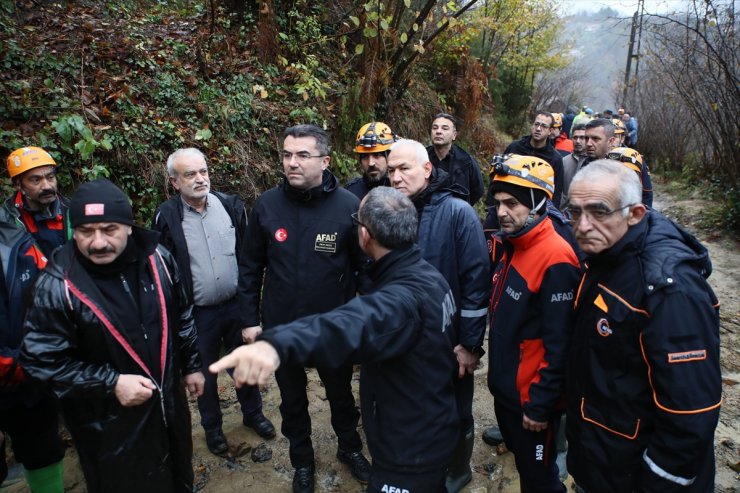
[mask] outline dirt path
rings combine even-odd
[[[740,460],[740,345],[740,244],[707,231],[696,233],[710,251],[714,269],[710,281],[722,303],[721,348],[722,368],[724,380],[724,402],[716,435],[717,475],[717,492],[740,492],[740,476],[729,465],[737,465]],[[206,448],[196,406],[192,403],[193,414],[194,462],[198,487],[203,493],[291,492],[292,470],[287,453],[287,440],[280,436],[266,443],[273,457],[264,463],[255,463],[250,458],[251,450],[263,442],[255,433],[243,427],[231,383],[224,376],[220,381],[224,413],[224,431],[229,440],[234,457],[227,459],[214,456]],[[486,368],[481,368],[476,374],[476,398],[474,404],[474,414],[476,418],[476,442],[472,461],[475,471],[472,483],[463,491],[467,493],[518,492],[518,478],[511,453],[499,454],[480,440],[480,433],[495,422],[492,398],[486,387]],[[313,441],[316,452],[317,470],[316,492],[362,492],[363,488],[350,476],[346,468],[335,459],[336,441],[331,429],[328,405],[316,373],[311,371],[309,377],[310,412],[313,424]],[[690,229],[701,216],[704,204],[700,199],[680,200],[660,191],[659,185],[656,206]],[[65,460],[65,483],[68,491],[78,493],[85,492],[84,482],[76,462],[75,450],[70,447]],[[279,391],[274,380],[263,392],[265,414],[280,428]],[[9,492],[26,491],[22,483],[3,490]],[[356,392],[359,383],[355,380],[353,384]]]

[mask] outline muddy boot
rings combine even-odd
[[[470,427],[460,438],[453,454],[452,460],[448,467],[446,481],[445,485],[448,493],[457,493],[472,480],[472,472],[470,468],[470,461],[472,454],[474,442],[474,428]]]

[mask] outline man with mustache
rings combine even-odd
[[[205,368],[220,356],[223,347],[227,352],[242,344],[237,302],[238,270],[238,257],[246,242],[247,219],[243,201],[237,197],[210,190],[209,170],[205,157],[199,149],[185,148],[174,152],[167,158],[167,169],[170,182],[179,194],[162,204],[155,213],[152,228],[161,232],[159,241],[175,256],[186,288],[194,303],[193,313],[197,329],[199,349]],[[207,446],[212,453],[222,455],[228,451],[228,445],[222,429],[222,419],[216,376],[207,372],[204,393],[197,401]],[[275,436],[275,428],[262,412],[262,401],[259,389],[253,386],[243,386],[235,392],[241,408],[243,425],[250,428],[266,440]]]
[[[387,124],[380,122],[372,122],[363,126],[357,134],[354,151],[358,156],[363,172],[362,176],[351,181],[345,185],[345,189],[354,193],[361,201],[369,191],[378,186],[389,186],[390,184],[387,173],[387,165],[388,151],[392,143],[398,139]]]
[[[20,363],[33,378],[48,383],[60,400],[65,421],[75,443],[89,493],[137,492],[191,493],[193,488],[192,434],[185,388],[193,395],[202,395],[204,381],[190,302],[171,254],[158,244],[158,233],[134,226],[132,208],[125,194],[107,179],[100,179],[79,186],[70,203],[70,223],[74,230],[73,240],[54,251],[49,264],[39,276],[34,289],[33,300],[24,324],[25,334],[21,348]]]
[[[714,438],[722,397],[722,379],[719,361],[719,303],[706,279],[712,271],[708,251],[698,240],[665,217],[641,203],[642,187],[636,172],[621,163],[598,159],[577,173],[572,181],[568,208],[577,241],[586,256],[587,268],[575,300],[575,313],[566,371],[568,466],[580,493],[655,492],[680,492],[693,493],[714,491]]]
[[[556,230],[547,209],[547,199],[553,197],[554,183],[553,170],[547,162],[536,157],[512,155],[503,162],[495,162],[492,168],[492,189],[500,230],[492,239],[498,260],[493,276],[493,289],[490,304],[490,324],[488,386],[493,395],[498,426],[508,447],[514,454],[522,492],[565,492],[566,488],[559,480],[554,439],[557,434],[562,413],[561,401],[564,387],[565,358],[572,320],[572,303],[579,280],[579,262],[573,248]]]
[[[58,194],[57,176],[57,165],[54,159],[42,148],[31,146],[17,149],[7,157],[7,168],[13,184],[17,191],[14,196],[6,200],[5,207],[18,223],[29,231],[43,253],[49,257],[55,248],[65,243],[71,236],[67,214],[69,200]]]

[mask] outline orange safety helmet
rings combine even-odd
[[[554,172],[550,164],[540,158],[529,156],[512,154],[504,156],[498,155],[494,157],[491,164],[489,173],[492,177],[494,182],[504,182],[527,188],[543,190],[551,201],[554,193]]]
[[[643,160],[641,154],[634,149],[626,147],[619,147],[613,149],[607,153],[606,158],[620,162],[640,175],[642,174],[642,168]]]
[[[373,153],[387,151],[398,138],[392,131],[388,125],[382,122],[373,122],[363,125],[357,134],[356,140],[356,144],[354,149],[355,153]]]
[[[614,133],[617,134],[624,134],[626,130],[626,128],[624,124],[621,119],[617,118],[612,118],[611,121],[615,127]]]
[[[563,123],[562,114],[560,113],[552,113],[553,121],[552,127],[555,128],[561,128]]]
[[[7,168],[11,179],[22,174],[31,169],[43,166],[57,166],[57,164],[48,152],[39,147],[31,146],[17,149],[10,154],[7,159]]]

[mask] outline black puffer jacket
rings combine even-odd
[[[128,241],[136,244],[140,283],[137,303],[154,307],[156,321],[148,339],[141,336],[141,327],[123,326],[115,311],[107,308],[93,279],[76,257],[74,241],[56,250],[50,263],[40,275],[35,288],[33,304],[24,326],[26,333],[21,350],[21,364],[31,376],[48,383],[60,398],[66,422],[78,449],[89,492],[191,492],[193,479],[190,418],[181,377],[201,370],[191,306],[184,292],[174,260],[166,250],[157,246],[158,233],[135,228]],[[152,398],[139,406],[125,407],[120,405],[113,393],[119,374],[138,374],[150,378],[158,387]],[[149,340],[149,351],[136,351]]]

